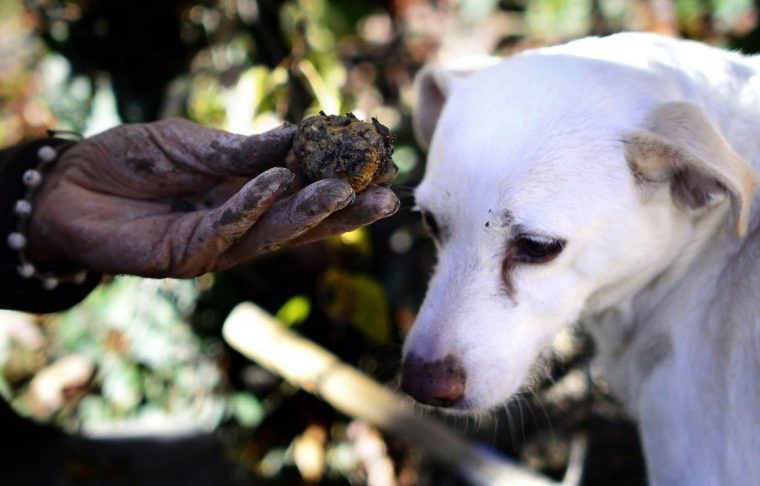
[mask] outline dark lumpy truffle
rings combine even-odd
[[[300,124],[293,143],[293,151],[303,173],[311,181],[327,178],[340,178],[348,182],[356,192],[361,192],[380,175],[388,173],[394,166],[391,158],[393,150],[393,137],[388,129],[374,118],[371,123],[360,121],[350,112],[346,116],[328,115],[321,112],[319,116],[315,116],[304,119]]]

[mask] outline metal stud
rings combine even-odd
[[[14,232],[9,234],[7,241],[9,247],[15,250],[21,250],[25,248],[27,242],[26,238],[22,233]]]
[[[58,287],[59,281],[56,277],[52,276],[47,276],[42,279],[42,285],[45,290],[53,290]]]
[[[22,264],[18,265],[17,270],[18,274],[23,278],[28,279],[34,275],[35,271],[35,267],[30,263],[27,262]]]
[[[72,282],[75,284],[80,285],[84,283],[87,279],[88,273],[87,271],[81,271],[77,273],[72,277]]]
[[[38,149],[37,155],[40,161],[44,163],[49,163],[56,159],[56,152],[54,148],[50,146],[43,146]]]
[[[42,180],[42,176],[40,172],[34,169],[30,169],[25,171],[22,177],[22,180],[25,186],[30,187],[37,187],[41,184]]]
[[[17,200],[15,204],[14,211],[17,216],[23,217],[27,217],[31,215],[32,210],[32,206],[30,202],[26,200],[20,199],[22,200]]]
[[[38,168],[26,170],[22,176],[22,182],[28,188],[26,198],[15,201],[14,212],[19,219],[19,228],[25,228],[25,219],[32,214],[33,208],[31,198],[36,188],[40,186],[43,180],[43,173],[47,166],[53,163],[57,157],[57,153],[54,147],[46,145],[39,148],[37,152],[39,163]],[[17,272],[20,277],[28,279],[35,277],[39,279],[43,288],[47,290],[54,290],[60,285],[61,281],[58,277],[50,273],[40,274],[32,263],[28,262],[23,250],[27,247],[27,237],[20,231],[9,233],[7,240],[9,247],[19,252],[19,258],[21,262],[17,267]],[[79,284],[86,282],[88,275],[87,271],[81,271],[76,274],[64,277],[64,282],[73,282]]]

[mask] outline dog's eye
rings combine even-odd
[[[423,224],[426,230],[435,240],[440,241],[440,229],[438,224],[432,214],[426,211],[421,212]]]
[[[515,241],[516,256],[519,261],[525,263],[545,263],[555,258],[562,250],[565,244],[564,240],[558,240],[546,238],[541,238],[533,236],[519,236]]]

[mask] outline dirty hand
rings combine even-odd
[[[215,270],[221,270],[285,245],[305,243],[351,230],[390,215],[397,210],[399,202],[391,190],[374,185],[357,196],[346,182],[336,179],[325,179],[307,186],[294,195],[287,193],[296,176],[283,166],[296,128],[287,125],[256,136],[246,137],[203,127],[185,120],[171,119],[149,124],[123,125],[81,142],[65,152],[48,176],[36,199],[30,227],[30,258],[37,262],[65,259],[92,270],[155,277],[191,277]]]

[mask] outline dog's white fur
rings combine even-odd
[[[592,334],[597,345],[597,362],[613,389],[639,424],[652,485],[760,485],[760,218],[751,212],[760,166],[760,59],[652,34],[626,33],[529,51],[467,76],[468,69],[439,65],[426,68],[418,78],[419,103],[415,123],[422,145],[430,144],[427,172],[416,192],[417,206],[435,217],[443,235],[436,268],[424,303],[403,350],[431,362],[452,354],[462,362],[466,375],[465,396],[456,409],[479,412],[501,404],[523,385],[531,367],[561,330],[580,320]],[[566,239],[566,246],[553,262],[514,265],[509,293],[501,276],[501,265],[517,232]]]

